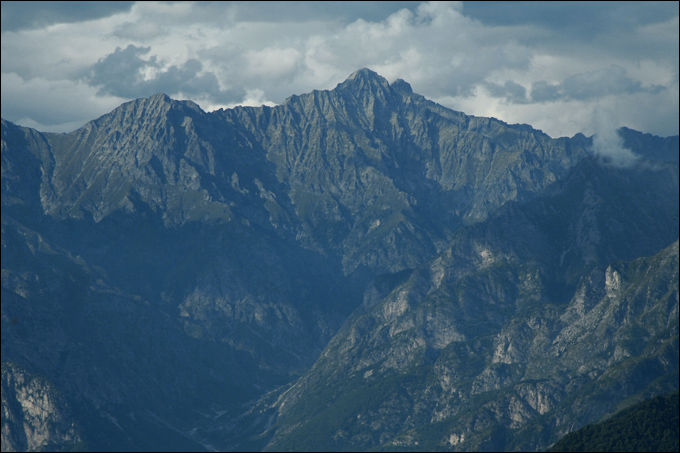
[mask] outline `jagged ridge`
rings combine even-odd
[[[638,153],[657,154],[659,178],[639,182],[640,189],[654,187],[656,198],[649,204],[643,190],[633,191],[627,212],[603,209],[616,191],[600,191],[610,180],[600,178],[595,161],[578,173],[591,142],[584,137],[554,139],[526,125],[508,125],[496,119],[471,117],[439,106],[414,93],[404,80],[392,83],[364,68],[333,89],[292,97],[278,107],[242,108],[206,113],[192,102],[173,100],[162,94],[130,102],[70,134],[46,134],[2,122],[2,176],[3,360],[14,360],[32,372],[47,377],[67,396],[91,448],[154,450],[168,442],[195,450],[206,442],[228,447],[260,427],[213,421],[213,413],[234,420],[245,411],[240,404],[306,372],[349,314],[366,302],[350,319],[361,319],[363,310],[384,307],[396,285],[418,283],[401,316],[390,308],[392,320],[407,323],[427,319],[425,359],[431,360],[454,341],[470,335],[445,295],[419,308],[418,291],[428,293],[428,276],[443,272],[434,264],[459,244],[456,267],[473,283],[462,295],[484,294],[489,281],[509,308],[513,306],[516,283],[543,266],[544,289],[527,298],[529,306],[547,295],[561,294],[565,304],[580,277],[617,259],[631,259],[643,252],[653,253],[677,237],[677,161],[667,158],[678,138],[662,139],[624,130],[625,139]],[[475,247],[464,246],[466,234],[498,235],[498,221],[507,233],[498,237],[500,250],[541,230],[542,239],[524,250],[513,249],[511,272],[476,275]],[[490,334],[503,327],[508,313],[467,304],[462,313],[487,316]],[[397,362],[420,358],[418,347],[402,355],[399,344],[382,343]],[[565,192],[560,183],[575,192],[557,204],[550,198]],[[621,218],[638,214],[631,230]],[[564,217],[542,215],[548,209],[564,211]],[[582,192],[569,178],[591,184]],[[581,201],[589,208],[582,212],[569,207]],[[619,219],[609,229],[600,227],[611,218]],[[566,275],[556,279],[556,261]],[[441,284],[456,287],[449,274]],[[618,180],[636,181],[624,171]],[[630,235],[649,239],[635,244]],[[400,341],[410,342],[407,328]],[[358,356],[377,354],[368,348]]]

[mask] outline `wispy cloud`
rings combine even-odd
[[[595,131],[593,138],[592,151],[597,156],[607,165],[618,167],[627,168],[632,166],[638,162],[640,158],[629,149],[624,147],[624,143],[622,137],[617,133],[618,128],[614,117],[612,113],[599,108],[595,113],[593,120]]]

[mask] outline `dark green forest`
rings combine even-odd
[[[548,451],[555,452],[664,452],[679,451],[680,447],[679,418],[679,392],[675,392],[644,401],[622,411],[603,422],[586,426],[579,430],[566,435]]]

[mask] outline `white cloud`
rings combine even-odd
[[[593,142],[592,151],[607,164],[618,167],[629,167],[634,165],[640,158],[630,150],[624,147],[623,140],[617,133],[618,126],[612,112],[597,108],[594,112],[593,117],[593,125],[596,132],[593,137]]]
[[[73,130],[115,108],[127,99],[109,96],[98,96],[96,88],[91,87],[79,81],[71,81],[65,80],[55,81],[38,78],[27,80],[22,79],[19,75],[12,73],[2,73],[1,82],[3,89],[3,94],[0,100],[2,107],[2,117],[10,121],[45,132],[61,132]]]
[[[249,106],[258,107],[263,105],[271,107],[275,106],[276,104],[266,99],[264,91],[260,89],[253,89],[247,91],[242,101],[231,104],[218,106],[207,106],[207,110],[215,110],[219,108],[232,108],[238,106]]]
[[[338,9],[336,4],[300,3],[289,5],[234,2],[139,2],[129,9],[74,23],[61,23],[42,28],[2,31],[3,115],[56,126],[61,120],[54,108],[39,109],[41,104],[56,105],[65,99],[83,99],[68,106],[70,119],[84,122],[107,112],[119,98],[105,93],[129,97],[150,96],[159,90],[190,98],[209,110],[214,106],[271,104],[316,89],[331,89],[357,69],[367,66],[392,81],[400,77],[410,83],[416,92],[452,108],[477,116],[495,116],[509,123],[525,122],[556,136],[592,131],[591,117],[597,108],[611,110],[621,125],[663,135],[677,134],[678,52],[677,17],[637,19],[646,6],[636,4],[621,23],[622,5],[577,6],[596,13],[586,29],[549,15],[551,4],[524,5],[546,16],[545,26],[539,20],[524,20],[522,12],[507,8],[509,19],[502,24],[472,19],[461,2],[428,2],[409,9],[382,6],[385,2],[371,4],[371,16],[356,18],[363,5],[353,3]],[[116,74],[113,55],[130,64],[135,74]],[[570,10],[559,4],[554,7],[563,12]],[[91,76],[96,69],[100,70],[98,78]]]
[[[288,48],[269,47],[259,50],[251,50],[246,53],[246,58],[248,62],[247,70],[250,74],[264,78],[270,78],[276,81],[287,78],[293,77],[299,68],[302,58],[302,53],[298,50],[294,48]]]

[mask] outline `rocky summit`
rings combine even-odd
[[[679,218],[678,137],[657,137],[624,128],[617,130],[622,146],[636,156],[622,163],[596,154],[592,137],[552,138],[528,125],[512,125],[447,109],[416,94],[403,79],[391,83],[371,70],[361,68],[334,89],[293,96],[277,107],[240,107],[206,113],[194,102],[174,100],[163,94],[132,101],[68,134],[43,133],[2,120],[2,450],[229,451],[420,450],[535,451],[547,449],[565,435],[634,404],[678,389],[678,230]]]

